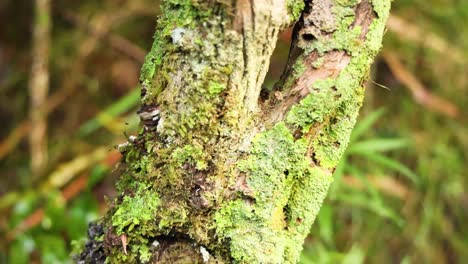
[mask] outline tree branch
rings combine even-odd
[[[120,148],[124,158],[118,172],[122,175],[117,186],[121,195],[114,200],[111,209],[100,225],[102,232],[92,237],[80,258],[85,261],[106,258],[111,262],[167,262],[182,263],[188,259],[217,263],[293,263],[298,260],[302,244],[316,216],[332,180],[332,173],[346,146],[363,97],[363,84],[374,56],[379,50],[389,7],[389,0],[335,1],[328,0],[290,1],[273,0],[267,1],[213,1],[165,0],[163,4],[153,47],[146,59],[141,76],[143,105],[139,113],[143,124],[141,133]],[[280,30],[296,20],[304,9],[296,29],[289,64],[280,83],[267,101],[260,101],[259,96],[268,63]],[[103,243],[97,240],[103,234]]]
[[[43,106],[46,100],[49,88],[49,53],[51,24],[50,19],[50,0],[36,0],[35,10],[35,21],[33,39],[33,46],[31,76],[29,84],[30,96],[31,96],[30,105],[30,110],[31,128],[29,137],[31,153],[31,172],[36,178],[42,175],[48,160],[47,139],[47,114],[36,109]]]

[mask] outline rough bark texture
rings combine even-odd
[[[121,176],[117,186],[120,194],[112,203],[111,209],[103,220],[90,228],[90,239],[80,257],[81,261],[119,263],[149,262],[154,263],[294,263],[298,261],[303,242],[318,212],[332,179],[332,173],[346,147],[363,98],[363,85],[374,57],[379,51],[391,0],[257,0],[222,1],[164,0],[162,6],[163,16],[159,19],[153,47],[142,70],[142,128],[139,135],[120,147],[124,156],[118,172]],[[261,88],[279,31],[297,21],[288,66],[280,82],[265,100],[259,97]]]

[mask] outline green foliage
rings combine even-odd
[[[43,206],[44,210],[44,215],[39,225],[24,233],[20,234],[11,243],[8,256],[10,263],[30,263],[30,257],[32,252],[38,252],[41,263],[72,263],[70,254],[72,247],[67,241],[76,241],[73,246],[76,252],[84,240],[89,223],[97,219],[99,214],[97,202],[93,196],[90,189],[96,185],[98,179],[102,179],[104,175],[108,174],[109,168],[102,166],[96,166],[91,172],[90,177],[96,181],[89,181],[89,189],[86,189],[67,206],[62,195],[56,190],[46,193],[42,193],[37,190],[32,190],[22,195],[20,200],[17,201],[13,212],[9,217],[9,222],[10,230],[16,227],[34,212],[39,205]],[[62,237],[67,236],[67,240]]]
[[[133,228],[138,228],[140,225],[145,227],[150,225],[147,223],[154,220],[159,204],[159,198],[155,193],[148,189],[148,186],[141,184],[139,188],[135,193],[133,197],[125,196],[118,209],[113,214],[112,219],[112,223],[118,236],[128,232],[132,232]],[[144,235],[148,232],[144,230],[133,231],[133,233]]]
[[[342,227],[337,225],[333,215],[338,214],[341,207],[350,207],[359,212],[350,214],[362,217],[371,217],[389,220],[397,229],[401,229],[406,224],[401,216],[388,201],[381,189],[377,189],[362,169],[353,165],[357,159],[363,159],[368,162],[374,162],[371,167],[397,172],[405,176],[414,183],[419,182],[419,177],[403,164],[383,154],[392,151],[397,151],[409,146],[409,140],[404,138],[378,138],[364,139],[375,124],[384,115],[384,110],[380,109],[371,113],[357,124],[351,136],[350,144],[334,174],[335,181],[330,192],[328,204],[323,206],[318,216],[318,229],[313,232],[320,236],[320,240],[314,243],[314,247],[307,246],[301,258],[301,263],[363,263],[366,256],[365,251],[356,244],[348,252],[338,251],[335,237]],[[347,185],[343,177],[351,177],[357,180],[362,188]]]
[[[88,135],[104,125],[108,122],[113,120],[120,115],[128,111],[136,106],[140,101],[140,91],[137,89],[131,89],[133,90],[113,104],[108,107],[93,118],[89,120],[82,125],[78,131],[78,134],[83,137],[86,136],[90,136]]]

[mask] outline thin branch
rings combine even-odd
[[[350,53],[343,49],[331,49],[322,54],[316,50],[308,53],[304,51],[311,45],[317,42],[327,43],[334,35],[336,29],[332,30],[328,30],[319,25],[326,22],[314,21],[321,18],[316,13],[325,10],[332,10],[327,6],[322,8],[323,1],[312,1],[311,9],[307,11],[296,25],[293,31],[293,38],[288,63],[281,80],[276,86],[277,92],[272,95],[269,104],[274,106],[274,110],[269,111],[268,123],[273,124],[285,118],[285,114],[289,111],[291,107],[312,92],[311,85],[318,81],[325,80],[329,78],[336,79],[345,69],[350,63],[352,57]],[[375,14],[369,1],[363,1],[355,8],[355,20],[349,28],[350,31],[356,28],[361,28],[361,33],[357,41],[365,43],[371,24],[375,18]],[[297,69],[293,68],[299,64],[302,64],[304,68],[300,74],[296,73]],[[318,63],[321,66],[313,66]]]
[[[128,56],[137,62],[142,64],[146,55],[146,51],[141,48],[125,38],[119,35],[110,33],[108,30],[102,30],[102,28],[98,28],[95,24],[88,23],[82,18],[76,15],[71,12],[64,12],[63,17],[81,29],[88,32],[91,35],[97,39],[103,39],[107,41],[112,48]]]
[[[107,39],[111,47],[142,64],[145,52],[139,47],[122,37],[115,34],[108,34],[109,26],[114,26],[117,24],[104,24],[100,23],[100,34],[108,37]],[[59,91],[56,92],[47,99],[36,111],[47,115],[53,111],[59,106],[77,90],[78,86],[77,84],[78,78],[67,78]],[[0,160],[2,159],[12,151],[27,134],[30,130],[31,120],[24,120],[18,124],[16,128],[4,139],[0,143]],[[77,73],[82,72],[84,65],[83,61],[95,50],[97,44],[100,39],[97,34],[90,34],[88,37],[79,48],[78,57],[72,67],[74,67],[67,72],[73,72]],[[83,27],[86,28],[95,29],[97,23],[101,21],[101,19],[96,19],[95,22],[91,22]],[[82,30],[81,23],[78,23],[80,29]],[[102,17],[107,19],[107,16]]]
[[[391,14],[387,22],[387,26],[390,31],[396,34],[401,38],[407,40],[419,43],[424,46],[447,56],[451,60],[460,64],[466,63],[464,52],[456,47],[450,44],[445,40],[441,37],[430,31],[422,29],[416,25],[409,22],[400,17]]]
[[[459,115],[459,111],[458,107],[451,102],[443,98],[437,96],[428,91],[424,85],[411,73],[393,52],[387,51],[383,53],[383,57],[392,72],[396,78],[410,90],[416,102],[424,106],[433,111],[441,113],[449,117],[455,118]]]
[[[401,200],[407,200],[410,195],[412,194],[409,188],[401,182],[400,182],[393,177],[384,175],[380,176],[376,176],[368,175],[367,179],[372,186],[374,188],[390,196],[397,198]],[[363,190],[367,187],[360,180],[355,177],[351,175],[345,175],[342,180],[344,184],[353,188],[360,190]]]
[[[43,173],[48,160],[47,145],[47,115],[37,109],[42,106],[46,100],[49,88],[49,60],[50,38],[51,27],[50,8],[50,0],[36,0],[36,13],[33,38],[32,64],[31,77],[29,85],[30,93],[30,108],[31,128],[30,133],[31,163],[31,171],[35,178]]]

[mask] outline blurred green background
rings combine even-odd
[[[30,105],[33,95],[28,90],[32,73],[33,56],[34,0],[0,0],[0,9],[0,189],[0,263],[70,263],[73,246],[84,242],[88,223],[104,213],[106,206],[105,196],[111,197],[116,194],[112,186],[116,176],[111,172],[120,157],[114,146],[137,131],[138,119],[135,114],[139,99],[138,82],[139,69],[145,54],[150,48],[159,9],[157,0],[110,0],[52,1],[50,13],[51,33],[48,95],[40,107]],[[468,0],[395,0],[381,54],[374,64],[359,122],[353,133],[349,149],[335,173],[335,180],[325,203],[304,247],[301,263],[464,263],[468,257],[468,194],[467,190],[468,134],[467,110],[468,104]],[[36,132],[29,116],[37,110],[44,114],[42,120],[48,127],[42,147],[48,157],[42,170],[32,170],[29,137]],[[265,85],[270,86],[279,78],[287,55],[291,32],[282,32]]]

